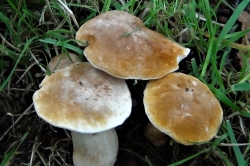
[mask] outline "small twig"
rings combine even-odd
[[[19,52],[20,52],[22,51],[18,48],[17,48],[10,43],[3,37],[1,33],[0,32],[0,36],[2,39],[3,45],[5,43],[9,46],[15,50]]]
[[[6,71],[8,69],[6,69],[0,74],[0,78],[2,78],[2,76]]]
[[[228,116],[227,115],[227,119],[230,119],[235,116],[241,114],[238,112],[234,112]]]
[[[10,78],[7,84],[7,95],[10,96],[10,89],[12,81],[12,78]]]
[[[188,31],[188,28],[186,28],[184,29],[175,36],[173,37],[176,38],[179,36],[180,36],[187,31]]]
[[[32,166],[34,155],[36,151],[35,148],[39,147],[41,143],[39,143],[36,147],[37,138],[36,136],[34,144],[32,148],[32,151],[30,161],[29,166]]]
[[[47,9],[47,6],[45,5],[41,13],[41,15],[39,21],[39,25],[42,24],[44,24],[45,21],[44,20],[45,17],[44,16]]]
[[[17,36],[17,31],[16,33],[15,27],[14,29],[12,24],[10,24],[10,27],[16,36]],[[15,43],[14,38],[13,40],[12,34],[10,37],[11,43]]]
[[[250,143],[239,143],[231,144],[223,143],[219,143],[218,146],[249,146],[250,144]]]
[[[57,56],[59,54],[58,49],[56,45],[53,45],[53,46],[55,50]]]
[[[239,118],[239,122],[242,134],[247,137],[247,134],[245,130],[245,126],[243,121],[241,117],[240,116],[236,116]]]
[[[148,7],[144,9],[143,12],[139,17],[141,20],[149,13],[150,9]]]
[[[39,151],[36,151],[36,152],[44,165],[47,166],[48,165],[44,159],[43,158]]]
[[[196,17],[197,18],[203,21],[207,21],[205,17],[201,14],[199,13],[195,13]],[[222,24],[215,21],[212,21],[212,23],[216,24],[222,27],[226,26],[224,25],[226,24]]]
[[[120,4],[124,6],[125,5],[125,1],[123,0],[118,0],[118,2],[122,3]]]
[[[0,139],[1,142],[3,139],[14,126],[15,125],[21,120],[24,115],[26,115],[26,113],[30,110],[33,105],[33,102],[23,113],[10,127],[6,130]]]
[[[64,129],[65,134],[67,135],[70,140],[71,138],[72,137],[68,134],[67,130]]]
[[[7,113],[7,115],[9,115],[13,117],[22,116],[23,115],[27,115],[31,113],[35,112],[35,110],[28,113],[16,114]]]
[[[56,153],[60,159],[61,159],[64,164],[60,163],[59,165],[64,165],[66,163],[64,159],[58,151],[56,151]],[[58,160],[58,162],[59,162],[59,161]]]
[[[37,64],[36,62],[33,62],[25,71],[20,77],[17,81],[16,84],[20,83],[19,82],[26,74],[33,66]],[[45,69],[45,71],[46,71],[46,70]]]
[[[142,13],[140,14],[139,18],[142,20],[150,11],[151,4],[150,3],[144,2],[145,6],[146,6]]]
[[[67,11],[73,21],[78,29],[79,29],[79,26],[75,17],[73,13],[68,7],[68,6],[64,4],[61,0],[57,0]]]
[[[18,13],[16,13],[14,17],[10,23],[11,25],[18,17]],[[20,7],[22,6],[21,2],[22,4],[22,0],[19,0],[18,7],[18,9],[16,10],[20,11]]]
[[[45,74],[46,70],[46,69],[40,65],[39,66],[39,61],[38,61],[32,52],[32,51],[29,50],[30,53],[32,57],[35,61],[37,64]]]
[[[40,145],[42,143],[37,144],[38,136],[38,134],[36,137],[33,145],[32,150],[30,161],[29,166],[32,166],[33,160],[35,153],[37,150],[36,150]],[[43,125],[40,125],[39,129],[37,133],[39,133]]]
[[[27,89],[14,88],[10,88],[10,90],[21,91],[26,91]],[[29,90],[34,92],[36,90]]]
[[[58,24],[58,20],[55,18],[51,8],[49,0],[46,0],[46,4],[51,14],[51,16],[53,19],[56,25]]]
[[[65,18],[64,20],[61,21],[55,29],[56,31],[56,29],[60,29],[66,22]]]

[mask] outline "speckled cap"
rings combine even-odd
[[[128,116],[130,116],[132,104],[130,92],[125,81],[121,79],[112,76],[104,72],[93,67],[89,63],[85,62],[86,63],[75,63],[57,71],[43,80],[41,84],[41,88],[34,93],[33,100],[36,112],[40,117],[52,125],[78,132],[85,133],[94,133],[113,128],[123,123]]]
[[[169,135],[175,140],[180,143],[186,145],[191,145],[195,143],[199,143],[206,142],[212,139],[217,133],[222,121],[223,116],[223,112],[219,102],[214,95],[206,85],[194,77],[180,73],[171,73],[160,79],[149,81],[144,92],[144,104],[146,113],[149,119],[153,125],[161,131]]]

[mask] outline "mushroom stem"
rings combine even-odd
[[[166,144],[167,140],[167,136],[166,134],[162,132],[158,129],[150,122],[149,122],[145,128],[144,133],[145,136],[153,145],[158,147],[163,146]]]
[[[116,158],[118,151],[118,138],[115,129],[112,129],[92,134],[80,133],[72,131],[72,138],[74,150],[73,157],[73,161],[75,166],[91,166],[89,165],[98,166],[113,166],[116,160]]]

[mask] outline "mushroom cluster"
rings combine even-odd
[[[124,79],[129,79],[150,80],[144,92],[144,100],[145,110],[152,124],[149,124],[151,132],[147,132],[153,142],[155,137],[160,138],[166,138],[164,132],[169,135],[178,142],[186,145],[203,141],[208,141],[216,134],[222,118],[211,120],[217,116],[222,116],[222,110],[217,100],[208,97],[213,97],[212,92],[196,79],[182,74],[171,73],[178,69],[178,63],[188,55],[190,50],[170,40],[163,35],[151,30],[144,26],[142,21],[138,18],[126,12],[113,10],[99,15],[83,24],[77,32],[76,37],[77,42],[80,46],[87,45],[83,52],[89,62],[80,62],[76,55],[61,55],[54,58],[49,65],[49,69],[55,73],[45,77],[40,86],[41,88],[34,93],[33,98],[35,109],[38,115],[47,122],[54,126],[67,129],[72,131],[72,139],[74,148],[73,161],[76,166],[90,165],[101,166],[110,166],[114,165],[118,149],[118,139],[114,128],[122,124],[131,113],[132,103],[130,92]],[[213,106],[208,105],[203,105],[202,100],[211,101]],[[207,117],[202,120],[197,120],[196,114]],[[154,142],[158,146],[162,145],[167,141],[158,142],[158,140]],[[194,132],[199,132],[199,137],[201,141],[194,137]],[[186,135],[182,130],[189,130]],[[193,106],[189,103],[197,103]],[[160,133],[159,136],[154,133]]]

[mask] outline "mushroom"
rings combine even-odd
[[[150,121],[154,126],[174,139],[175,141],[185,145],[191,145],[197,143],[201,143],[210,141],[217,133],[223,118],[223,112],[219,102],[215,97],[208,87],[203,83],[194,77],[190,76],[180,73],[170,73],[160,79],[156,80],[152,80],[148,83],[144,92],[144,98],[143,100],[145,108],[146,113]]]
[[[115,129],[111,129],[109,130],[93,134],[85,134],[76,132],[72,132],[72,140],[74,148],[73,161],[75,166],[113,166],[116,160],[116,158],[118,151],[118,140],[117,135]]]
[[[80,58],[75,54],[71,53],[61,53],[63,54],[59,54],[53,57],[50,61],[48,65],[48,68],[53,74],[54,70],[63,68],[71,64],[76,62],[80,62]]]
[[[178,63],[190,53],[190,49],[183,47],[167,38],[163,35],[151,30],[144,26],[142,21],[138,18],[126,12],[113,10],[99,15],[83,24],[77,32],[76,37],[77,43],[80,45],[88,44],[84,51],[84,54],[90,63],[97,68],[105,71],[113,76],[125,79],[140,79],[144,80],[161,78],[165,75],[178,69]]]
[[[167,137],[166,134],[157,129],[150,121],[145,128],[144,133],[145,136],[154,146],[159,147],[163,146],[165,145],[167,141]]]
[[[94,149],[85,149],[88,148],[92,148],[90,146],[80,147],[84,149],[79,150],[80,144],[84,146],[92,140],[93,140],[96,146],[102,146],[107,147],[107,144],[110,144],[110,148],[116,149],[117,145],[115,130],[109,131],[113,128],[123,123],[130,114],[131,112],[132,103],[130,93],[126,83],[124,80],[114,77],[104,72],[93,67],[88,62],[84,62],[80,63],[74,63],[62,69],[59,69],[49,76],[45,77],[41,84],[41,88],[34,93],[33,98],[34,106],[38,116],[45,120],[47,122],[54,126],[70,130],[72,131],[72,135],[73,143],[77,141],[77,145],[73,147],[79,147],[75,153],[77,157],[79,152],[88,151],[88,158],[92,158],[97,160],[96,153],[93,153]],[[100,165],[101,166],[111,165],[116,161],[104,160]],[[76,166],[82,165],[78,161],[74,161]],[[99,166],[93,160],[93,165]],[[98,133],[98,137],[95,137],[94,133]],[[112,150],[109,152],[117,152],[117,150]],[[101,152],[101,156],[103,156],[105,152]],[[102,139],[97,143],[98,138]],[[78,140],[83,140],[82,144]],[[89,140],[84,140],[84,139],[93,138]],[[112,133],[112,135],[106,136]],[[112,158],[115,159],[114,155]]]

